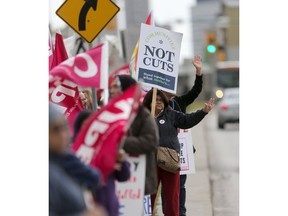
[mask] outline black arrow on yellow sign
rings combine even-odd
[[[86,1],[81,9],[79,16],[78,27],[79,31],[85,31],[86,29],[86,17],[89,10],[91,7],[95,12],[97,8],[97,4],[98,0],[86,0]]]
[[[57,9],[56,14],[74,30],[84,39],[90,44],[95,38],[104,28],[119,11],[121,9],[111,0],[65,0],[63,4]]]

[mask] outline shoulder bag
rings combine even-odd
[[[172,173],[176,173],[180,171],[181,170],[180,157],[176,150],[165,147],[161,147],[160,145],[157,149],[157,165],[162,169]]]

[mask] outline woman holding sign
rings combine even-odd
[[[157,89],[157,93],[155,109],[155,119],[159,129],[160,141],[160,146],[167,147],[175,150],[180,154],[180,144],[178,138],[178,133],[177,128],[186,129],[190,128],[198,124],[207,114],[214,106],[215,100],[212,98],[206,103],[202,109],[190,114],[186,114],[173,110],[169,106],[169,102],[164,93]],[[161,180],[162,185],[162,189],[164,192],[165,199],[165,203],[164,216],[175,216],[179,215],[179,209],[180,171],[174,174],[157,167],[158,177],[158,186]],[[143,103],[144,106],[151,110],[152,103],[153,89],[151,89],[144,98]],[[156,197],[155,193],[151,198],[152,209],[154,209],[154,204]]]
[[[192,62],[195,68],[196,72],[196,74],[194,84],[192,88],[187,92],[184,94],[179,96],[174,94],[163,91],[163,92],[169,101],[169,106],[171,106],[173,110],[179,111],[185,113],[188,106],[191,105],[201,92],[202,91],[203,81],[202,60],[201,56],[197,55],[196,54]],[[186,209],[185,205],[186,199],[186,189],[185,187],[187,176],[186,174],[181,174],[180,177],[180,196],[179,205],[180,216],[186,216]],[[162,210],[164,213],[164,196],[163,192],[161,192],[162,204]],[[193,145],[193,153],[197,152],[196,151],[196,150]]]

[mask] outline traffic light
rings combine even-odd
[[[218,52],[217,50],[218,57],[218,61],[225,61],[226,59],[225,47],[223,46],[218,46]]]
[[[207,32],[206,35],[206,50],[209,54],[213,54],[217,52],[217,47],[218,49],[217,45],[218,47],[217,42],[216,33],[214,32]]]

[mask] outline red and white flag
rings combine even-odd
[[[73,135],[73,127],[74,121],[77,115],[83,108],[82,102],[79,96],[79,93],[78,86],[74,83],[70,81],[63,78],[57,76],[49,75],[49,101],[58,106],[59,110],[64,114],[68,121],[70,128],[71,135]]]
[[[84,164],[89,164],[93,167],[97,167],[101,171],[104,181],[106,181],[107,176],[113,172],[119,146],[127,131],[135,117],[140,105],[140,88],[137,84],[130,87],[118,97],[112,100],[105,106],[88,118],[87,123],[80,131],[72,147],[72,149],[80,159]]]
[[[49,101],[57,105],[66,117],[68,121],[72,136],[73,132],[73,127],[74,121],[79,112],[84,109],[83,108],[82,102],[79,97],[79,92],[78,85],[62,77],[50,75],[49,80]],[[51,68],[54,68],[62,62],[68,59],[68,57],[64,43],[63,37],[60,33],[56,33],[55,38],[55,46]]]
[[[51,75],[58,76],[66,79],[71,81],[80,86],[85,87],[91,87],[107,89],[108,87],[108,46],[107,42],[101,44],[94,48],[70,58],[53,68],[50,72]]]
[[[64,43],[63,36],[61,34],[57,33],[55,35],[55,45],[54,49],[52,65],[51,64],[51,69],[52,69],[59,64],[67,59],[68,59],[68,55],[66,51],[66,49]]]

